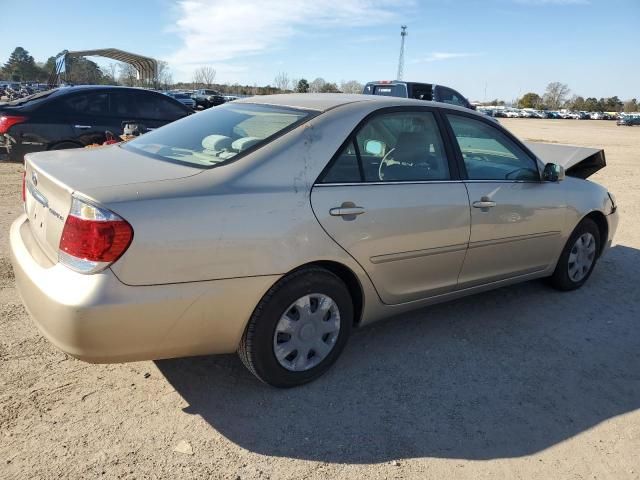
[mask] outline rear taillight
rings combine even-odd
[[[26,202],[26,170],[23,171],[22,188],[22,199],[23,203]]]
[[[74,197],[72,203],[71,209],[64,226],[59,247],[59,261],[64,265],[80,273],[89,274],[98,272],[105,269],[123,255],[129,246],[133,238],[133,230],[130,224],[114,213],[104,208],[93,205]]]
[[[0,117],[0,134],[4,134],[7,133],[9,128],[16,124],[22,123],[26,121],[27,117],[23,116],[11,115],[4,115]]]

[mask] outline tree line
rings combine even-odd
[[[309,81],[304,78],[292,78],[285,72],[278,73],[271,84],[265,86],[232,84],[223,84],[215,83],[216,71],[212,66],[204,66],[195,70],[191,82],[174,83],[169,66],[165,61],[159,61],[156,75],[149,84],[142,84],[134,67],[128,64],[114,63],[101,67],[94,62],[82,57],[67,57],[64,78],[67,83],[76,84],[102,84],[184,89],[212,88],[226,94],[245,95],[264,95],[287,92],[314,93],[362,93],[363,85],[356,80],[343,81],[339,83],[331,82],[319,77]],[[568,85],[560,82],[553,82],[548,84],[543,94],[528,92],[515,102],[519,108],[530,108],[552,110],[567,109],[581,111],[640,112],[640,106],[635,98],[624,102],[616,96],[606,98],[584,97],[577,95],[572,95]],[[45,83],[55,68],[56,57],[66,51],[50,57],[43,63],[39,63],[22,47],[16,47],[0,70],[0,80]],[[506,103],[497,99],[489,104],[498,105]]]
[[[640,107],[636,98],[624,102],[617,96],[602,98],[589,97],[585,98],[579,95],[570,95],[571,91],[567,84],[559,82],[553,82],[547,85],[545,92],[541,95],[534,92],[528,92],[516,101],[519,108],[532,108],[542,110],[554,110],[565,109],[577,111],[600,112],[638,112]]]
[[[195,70],[191,82],[174,82],[167,62],[159,61],[156,76],[149,84],[142,84],[134,67],[124,63],[111,63],[102,67],[90,60],[82,57],[66,57],[66,71],[63,76],[65,82],[71,84],[96,84],[138,86],[169,89],[169,88],[184,89],[211,88],[218,90],[222,93],[241,95],[262,95],[289,92],[312,92],[329,93],[333,92],[362,93],[363,85],[355,80],[343,81],[339,83],[329,82],[319,77],[311,81],[301,78],[293,78],[284,72],[278,73],[271,84],[265,86],[232,84],[223,84],[215,83],[216,69],[210,66],[203,66]],[[55,70],[56,58],[67,51],[62,51],[58,55],[49,57],[46,62],[36,62],[26,49],[17,46],[0,69],[0,79],[14,82],[45,83]]]

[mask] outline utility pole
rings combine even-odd
[[[401,28],[401,42],[399,59],[398,66],[397,76],[397,80],[402,80],[404,72],[404,54],[405,38],[407,35],[407,25],[403,25]]]

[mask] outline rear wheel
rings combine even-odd
[[[593,270],[597,261],[601,243],[600,234],[598,227],[592,219],[585,218],[575,229],[564,248],[554,272],[549,281],[552,286],[557,289],[567,291],[576,289],[580,287],[587,281]]]
[[[325,373],[337,359],[347,342],[353,321],[353,305],[348,289],[342,280],[329,271],[317,267],[313,267],[292,273],[278,282],[270,289],[257,306],[247,326],[238,351],[240,358],[248,369],[262,381],[276,387],[291,387],[304,384]]]
[[[62,142],[55,144],[48,149],[50,150],[60,150],[65,149],[80,148],[83,146],[82,145],[72,142]]]

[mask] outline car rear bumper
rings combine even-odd
[[[10,231],[10,249],[16,284],[25,305],[40,330],[59,349],[81,360],[98,363],[108,363],[218,353],[230,353],[236,350],[247,322],[255,306],[279,276],[267,276],[165,285],[145,286],[129,286],[122,283],[110,269],[94,275],[79,274],[59,264],[52,264],[42,253],[31,234],[27,218],[23,215],[14,222]]]

